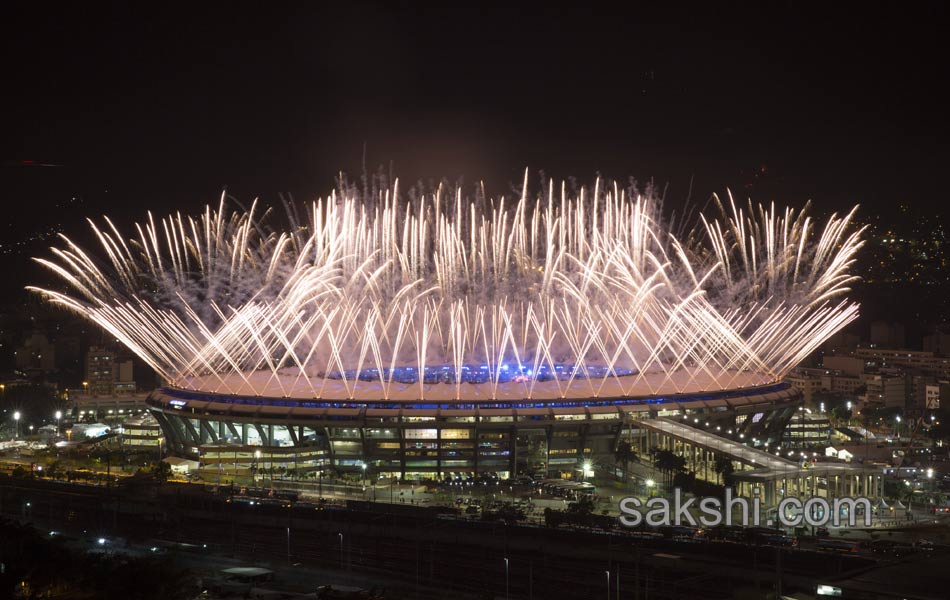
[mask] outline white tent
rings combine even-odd
[[[199,462],[195,460],[191,460],[173,456],[164,458],[163,462],[169,464],[172,472],[176,474],[185,475],[192,470],[197,470],[199,466]]]

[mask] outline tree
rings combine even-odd
[[[544,509],[544,518],[546,526],[556,528],[565,522],[564,515],[566,514],[562,511],[555,510],[548,507]]]
[[[508,525],[512,525],[525,519],[527,515],[522,509],[515,507],[511,502],[507,502],[495,511],[491,513],[486,512],[484,516],[504,521]]]
[[[615,452],[615,457],[622,465],[624,482],[626,482],[628,477],[628,463],[631,461],[639,461],[639,457],[636,451],[628,440],[621,440],[619,443]]]
[[[566,513],[568,518],[572,523],[580,525],[588,525],[594,510],[594,504],[593,499],[586,495],[569,504]]]
[[[861,413],[867,424],[878,422],[890,426],[894,421],[897,416],[902,416],[903,412],[902,407],[891,407],[880,406],[876,407],[865,407]]]
[[[170,464],[164,461],[161,461],[153,465],[151,475],[157,482],[162,483],[166,482],[171,477],[171,468]]]
[[[725,456],[717,455],[715,463],[715,470],[718,475],[720,484],[727,485],[734,471],[734,466],[732,460]]]
[[[53,479],[62,479],[65,474],[65,469],[63,464],[61,460],[56,460],[47,466],[46,470],[47,476]]]
[[[652,452],[655,467],[663,473],[665,477],[665,486],[669,488],[675,473],[684,471],[686,466],[686,460],[669,450],[657,448],[653,448]]]
[[[696,474],[692,471],[677,471],[673,477],[673,487],[677,487],[686,492],[695,492]]]
[[[813,403],[816,405],[824,405],[824,409],[832,422],[842,419],[850,419],[852,410],[848,408],[848,398],[839,393],[827,392],[819,392],[814,395]]]

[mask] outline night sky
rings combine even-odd
[[[16,217],[4,231],[9,241],[45,226],[78,229],[77,217],[103,213],[140,219],[146,210],[196,212],[225,188],[238,199],[279,203],[279,192],[304,200],[328,192],[340,170],[358,177],[365,162],[369,169],[390,168],[406,182],[443,178],[471,183],[483,178],[490,193],[507,192],[526,167],[555,177],[656,179],[674,201],[700,200],[729,188],[742,197],[798,203],[811,198],[822,211],[862,203],[867,211],[886,211],[899,202],[935,207],[946,202],[948,21],[941,3],[901,4],[899,12],[869,12],[866,3],[830,10],[822,4],[780,3],[766,10],[751,3],[740,8],[680,8],[665,15],[631,4],[625,9],[585,2],[564,10],[554,3],[495,8],[451,3],[297,3],[240,10],[226,4],[197,3],[130,7],[88,3],[54,4],[19,3],[6,7],[0,31],[4,52],[0,190],[5,211]]]

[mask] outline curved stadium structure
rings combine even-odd
[[[374,475],[416,478],[476,473],[506,476],[574,471],[582,459],[611,463],[619,444],[641,419],[686,413],[705,426],[764,439],[778,439],[800,398],[781,380],[792,367],[857,315],[857,306],[841,299],[853,278],[847,272],[860,243],[860,231],[848,231],[853,213],[817,224],[804,212],[718,203],[719,219],[701,218],[686,235],[664,226],[657,199],[600,183],[572,195],[551,183],[541,194],[510,199],[467,198],[444,189],[403,200],[397,186],[365,193],[347,187],[311,204],[302,219],[291,209],[284,227],[267,227],[268,214],[231,211],[224,202],[196,217],[149,218],[126,239],[109,220],[91,226],[102,250],[94,255],[65,238],[52,260],[39,259],[66,283],[68,290],[32,289],[99,324],[157,371],[166,384],[148,399],[172,452],[227,471],[278,465],[299,471],[370,469]]]

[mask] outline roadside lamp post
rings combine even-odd
[[[585,460],[582,464],[582,478],[585,482],[587,477],[591,477],[594,475],[593,466],[590,460]]]
[[[509,559],[504,557],[505,571],[505,596],[506,600],[509,600]]]

